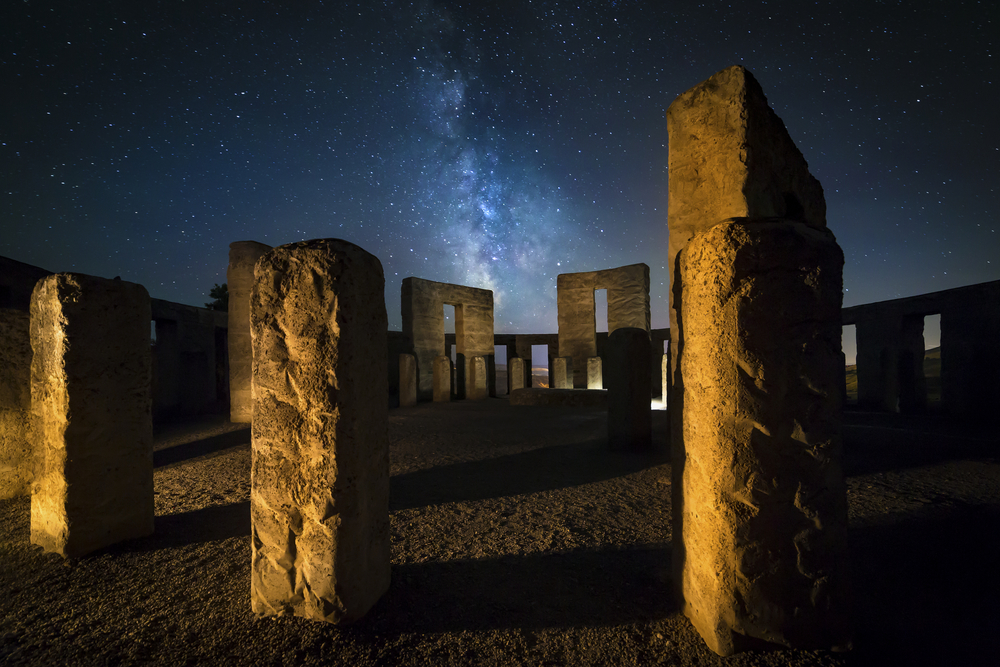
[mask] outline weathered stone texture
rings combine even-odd
[[[411,341],[418,368],[418,399],[429,400],[433,394],[433,366],[435,357],[447,354],[445,343],[443,305],[455,306],[456,351],[460,358],[457,366],[464,371],[456,383],[458,398],[465,398],[464,388],[470,385],[471,365],[464,361],[474,356],[492,356],[494,352],[494,338],[493,291],[409,277],[402,281],[401,292],[403,332]]]
[[[842,365],[840,317],[843,255],[830,232],[793,222],[730,220],[694,237],[681,257],[682,353],[679,372],[683,388],[683,440],[674,443],[675,566],[686,612],[711,649],[724,656],[741,649],[742,635],[792,647],[843,647],[849,643],[846,592],[846,493],[842,470],[840,425]]]
[[[679,96],[667,110],[669,142],[668,205],[668,263],[671,285],[670,330],[678,331],[673,292],[677,285],[677,256],[693,235],[709,229],[725,219],[781,217],[821,228],[826,226],[826,209],[821,184],[809,173],[806,161],[790,137],[782,121],[770,108],[760,85],[743,66],[731,66]],[[678,340],[671,340],[673,358],[677,357]]]
[[[587,389],[604,389],[603,378],[603,362],[601,357],[591,357],[587,359]]]
[[[36,285],[31,301],[31,391],[35,468],[31,502],[31,542],[67,557],[77,557],[118,542],[152,533],[154,517],[151,402],[150,297],[142,285],[65,272],[44,278]]]
[[[471,400],[481,400],[489,398],[489,376],[486,358],[482,356],[474,356],[469,361],[471,367],[469,375],[470,380],[467,390],[467,398]]]
[[[415,357],[411,354],[399,354],[399,403],[400,407],[409,407],[417,404],[417,384],[416,361]]]
[[[388,522],[389,475],[387,422],[387,320],[384,302],[384,274],[379,260],[354,244],[334,238],[290,244],[273,249],[258,261],[250,308],[253,354],[252,486],[251,490],[252,554],[251,603],[254,612],[261,615],[294,615],[333,623],[352,622],[362,617],[389,587],[390,565]]]
[[[650,331],[649,276],[649,267],[643,263],[615,268],[589,272],[560,274],[557,278],[558,338],[559,356],[572,357],[575,371],[573,386],[582,388],[587,386],[587,358],[598,356],[594,294],[595,289],[606,289],[608,301],[608,328],[609,334],[619,328],[641,328]]]
[[[237,423],[250,423],[253,407],[251,394],[252,356],[252,344],[250,332],[250,298],[254,283],[254,268],[257,260],[269,250],[270,246],[253,241],[238,241],[230,244],[229,263],[227,270],[227,281],[229,297],[228,308],[228,345],[230,378],[229,383],[231,421]]]
[[[610,449],[640,451],[649,449],[652,445],[651,390],[649,369],[650,343],[648,330],[634,328],[620,328],[610,334],[607,347],[608,431],[608,440]]]
[[[509,358],[508,364],[509,384],[509,392],[511,393],[516,390],[525,388],[529,386],[528,380],[531,374],[526,372],[526,364],[525,359],[518,357]]]
[[[552,372],[553,377],[552,388],[563,389],[572,389],[574,384],[573,379],[574,375],[573,370],[573,361],[572,357],[559,357],[554,360]]]
[[[441,355],[434,358],[432,379],[433,383],[433,389],[432,398],[434,402],[450,402],[452,393],[452,379],[453,371],[451,358],[445,355]]]
[[[32,475],[31,439],[29,435],[31,402],[30,398],[32,349],[31,349],[28,312],[0,307],[0,500],[30,494]]]

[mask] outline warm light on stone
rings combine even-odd
[[[273,249],[258,261],[251,303],[251,328],[253,344],[253,391],[251,511],[252,543],[251,599],[253,611],[261,615],[293,615],[335,623],[349,623],[362,617],[388,588],[390,575],[388,519],[389,473],[387,421],[387,323],[382,266],[377,258],[347,241],[329,239],[296,243]]]
[[[227,270],[227,281],[229,297],[228,308],[228,344],[230,376],[229,380],[231,421],[237,423],[250,423],[252,415],[251,379],[252,367],[252,344],[250,334],[250,297],[254,282],[254,268],[258,259],[269,250],[270,246],[253,241],[238,241],[230,244],[229,263]]]

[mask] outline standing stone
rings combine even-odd
[[[685,611],[711,649],[723,656],[742,650],[746,636],[794,648],[849,647],[846,587],[848,567],[846,545],[847,523],[846,493],[841,464],[841,297],[843,256],[831,233],[794,222],[730,220],[694,237],[681,256],[683,349],[679,372],[684,389],[682,442],[672,444],[680,478],[674,501],[680,511],[675,554]]]
[[[558,357],[554,359],[553,370],[553,388],[562,389],[570,389],[574,388],[574,381],[572,357]]]
[[[32,451],[30,434],[31,384],[31,367],[32,353],[30,339],[29,312],[4,308],[0,310],[0,499],[6,499],[30,494],[32,477]]]
[[[647,450],[652,446],[651,389],[649,369],[651,351],[648,331],[636,328],[622,328],[610,333],[607,346],[608,432],[609,447],[614,450],[627,450],[638,451]]]
[[[250,298],[254,283],[254,268],[257,260],[269,250],[270,246],[252,241],[238,241],[230,244],[229,263],[227,270],[228,300],[228,344],[230,383],[231,422],[248,424],[251,420],[253,407],[251,393],[252,357],[252,345],[250,331]]]
[[[433,402],[450,402],[452,391],[452,362],[451,358],[445,355],[441,355],[434,358],[433,367],[433,392],[432,396]]]
[[[411,354],[401,353],[399,357],[399,401],[400,407],[408,407],[416,405],[417,401],[417,377],[416,360],[415,356]]]
[[[67,557],[78,557],[121,541],[152,534],[154,522],[151,401],[150,296],[142,285],[78,274],[54,274],[37,282],[31,300],[31,390],[35,467],[31,504],[31,543]]]
[[[518,357],[509,358],[508,370],[509,376],[509,394],[515,390],[525,388],[529,385],[527,383],[526,366],[525,359]]]
[[[665,407],[668,405],[668,394],[670,371],[670,355],[669,352],[661,357],[661,395],[663,403]]]
[[[600,357],[595,356],[587,358],[587,389],[603,389],[603,363]]]
[[[467,388],[466,397],[471,400],[482,400],[489,397],[489,388],[488,384],[489,378],[487,361],[485,357],[481,356],[473,356],[469,361],[471,367],[469,375],[470,382]]]
[[[350,623],[362,617],[388,588],[390,576],[388,517],[389,476],[387,418],[387,320],[384,302],[384,276],[379,260],[354,244],[334,238],[288,244],[271,250],[258,261],[251,303],[251,328],[254,347],[251,498],[252,544],[251,603],[258,615],[292,615],[335,623]]]

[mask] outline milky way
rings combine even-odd
[[[390,327],[400,328],[399,286],[407,275],[495,290],[498,332],[555,332],[555,276],[640,262],[650,265],[653,327],[667,325],[665,109],[677,95],[732,63],[752,70],[826,191],[829,224],[845,251],[845,304],[866,303],[1000,278],[1000,124],[996,123],[1000,3],[963,0],[920,2],[508,2],[325,3],[209,2],[7,2],[0,9],[2,104],[0,254],[53,270],[73,270],[143,283],[154,297],[201,305],[213,283],[224,281],[229,242],[250,239],[276,245],[309,238],[342,237],[377,255],[384,265]]]

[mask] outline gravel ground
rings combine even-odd
[[[850,414],[845,428],[856,627],[854,650],[841,655],[823,651],[759,651],[722,659],[707,650],[670,596],[670,469],[667,452],[630,456],[605,451],[606,416],[600,409],[512,407],[504,399],[428,405],[390,411],[392,583],[389,591],[363,620],[347,629],[293,618],[257,618],[249,611],[249,430],[217,419],[170,427],[157,434],[155,458],[156,534],[77,560],[66,560],[29,545],[29,499],[0,500],[0,665],[222,664],[303,665],[705,665],[1000,664],[991,641],[1000,623],[1000,455],[994,434],[941,420]],[[658,442],[666,442],[666,413],[655,411],[654,428]]]

